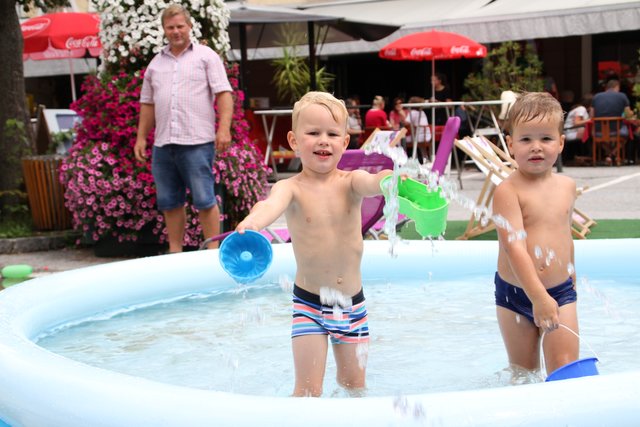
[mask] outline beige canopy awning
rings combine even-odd
[[[298,5],[297,8],[316,15],[338,16],[363,22],[395,24],[401,28],[389,36],[374,42],[360,41],[337,43],[326,43],[318,48],[317,55],[331,55],[370,52],[377,52],[381,47],[406,34],[433,29],[459,33],[482,43],[491,43],[505,41],[581,35],[634,30],[640,29],[640,1],[634,0],[537,0],[533,1],[513,0],[348,0]],[[251,55],[252,59],[272,58],[281,55],[281,49],[261,49]]]

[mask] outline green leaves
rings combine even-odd
[[[280,99],[286,100],[292,104],[310,90],[310,71],[308,63],[308,57],[300,55],[298,50],[298,46],[304,43],[306,35],[296,30],[293,26],[285,28],[280,35],[282,42],[282,57],[272,60],[271,63],[275,69],[274,75],[272,81],[276,87],[277,94]],[[329,91],[333,83],[335,76],[327,71],[325,67],[316,67],[315,77],[317,90],[324,91]]]
[[[472,100],[499,99],[502,92],[506,90],[512,90],[516,92],[527,91],[543,91],[542,63],[530,44],[521,44],[517,42],[509,41],[489,50],[482,69],[479,73],[468,76],[464,83],[469,92],[469,96]]]
[[[60,6],[70,6],[69,0],[16,0],[16,4],[23,6],[24,10],[28,12],[35,7],[35,8],[39,8],[45,11]]]

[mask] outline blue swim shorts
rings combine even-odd
[[[533,323],[534,321],[531,302],[523,289],[510,284],[502,279],[496,271],[494,282],[495,284],[495,297],[496,305],[503,307],[516,313],[524,316]],[[571,276],[566,281],[559,285],[552,288],[546,289],[550,296],[556,300],[559,306],[569,304],[577,301],[577,295]]]
[[[352,298],[352,305],[347,307],[336,307],[321,304],[320,296],[307,291],[294,284],[293,295],[293,304],[292,337],[308,335],[329,335],[332,344],[350,344],[365,343],[369,341],[368,317],[364,302],[364,295],[362,290]]]
[[[190,189],[194,207],[200,210],[213,207],[217,203],[214,189],[215,181],[213,170],[213,162],[215,155],[215,147],[213,142],[195,145],[184,145],[170,144],[159,147],[153,146],[152,165],[152,173],[155,181],[157,193],[157,205],[160,212],[174,209],[184,206],[186,199],[186,189]]]

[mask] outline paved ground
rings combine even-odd
[[[563,173],[574,178],[578,186],[587,188],[579,198],[576,205],[589,215],[595,219],[640,219],[640,166],[625,166],[621,167],[564,167]],[[14,254],[0,254],[0,267],[12,264],[28,264],[34,267],[34,276],[42,275],[97,264],[119,261],[119,258],[98,258],[93,255],[92,249],[73,249],[62,249]],[[473,169],[467,169],[462,175],[462,185],[461,194],[475,201],[484,181],[484,175]],[[452,220],[468,220],[471,213],[453,202],[450,206],[448,218]],[[458,179],[455,171],[451,174],[450,179]],[[279,220],[277,224],[283,224],[283,220]]]

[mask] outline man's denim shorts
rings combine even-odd
[[[155,181],[157,192],[157,206],[160,211],[172,210],[184,206],[186,199],[186,188],[190,189],[194,207],[200,210],[210,208],[216,204],[216,200],[214,188],[215,180],[212,169],[215,152],[214,142],[195,145],[184,145],[170,144],[159,147],[153,146],[152,165],[152,173]]]

